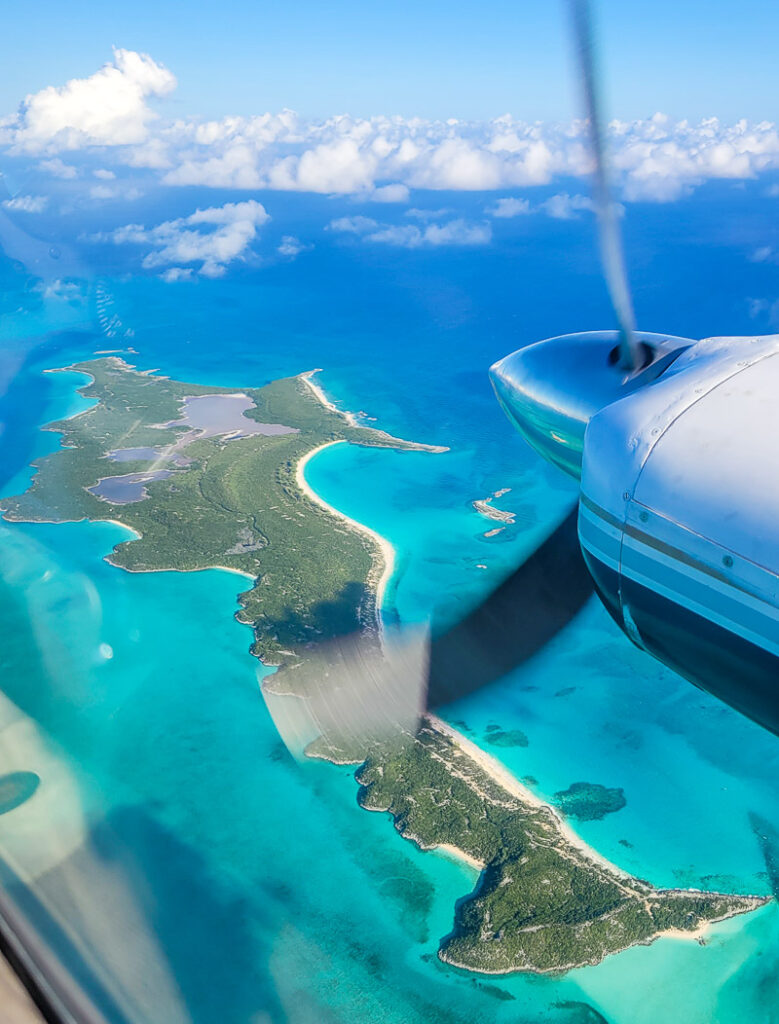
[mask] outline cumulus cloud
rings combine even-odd
[[[374,201],[389,203],[404,203],[408,201],[410,193],[409,188],[405,185],[398,183],[392,183],[386,185],[374,188],[371,198]]]
[[[126,201],[132,201],[137,199],[144,195],[144,191],[136,186],[128,186],[124,183],[118,182],[112,185],[106,184],[100,184],[91,186],[88,192],[89,198],[98,201],[105,201],[115,199],[120,199]]]
[[[187,217],[164,222],[150,229],[138,224],[129,224],[116,229],[108,234],[95,236],[95,240],[111,241],[115,244],[133,244],[153,247],[142,259],[142,266],[147,269],[170,267],[165,273],[165,280],[179,280],[185,275],[181,264],[200,264],[195,268],[202,276],[217,277],[224,274],[227,264],[244,257],[257,233],[257,229],[270,219],[262,204],[254,200],[236,203],[227,203],[223,206],[197,210]]]
[[[181,164],[168,171],[162,179],[165,184],[174,185],[202,185],[215,188],[252,189],[261,188],[265,183],[256,166],[256,154],[250,146],[236,143],[217,155],[201,160],[185,158]],[[161,148],[153,149],[144,146],[144,166],[163,167],[169,165],[170,160]]]
[[[344,193],[367,192],[373,189],[380,157],[374,152],[360,145],[360,140],[346,137],[326,142],[305,150],[300,157],[290,156],[278,161],[270,167],[267,176],[268,185],[272,188],[320,193]]]
[[[452,190],[493,190],[550,184],[560,177],[586,179],[592,170],[584,122],[565,125],[526,123],[507,117],[484,123],[428,121],[381,116],[359,120],[343,116],[320,121],[303,121],[289,112],[252,118],[230,118],[206,125],[179,124],[166,135],[159,151],[170,166],[164,179],[167,183],[243,188],[267,188],[345,194],[402,202],[407,201],[409,189]],[[673,200],[710,178],[748,178],[779,165],[779,136],[773,123],[723,125],[709,118],[694,126],[683,121],[675,123],[657,117],[610,126],[610,146],[616,184],[626,198],[656,201]]]
[[[531,212],[531,208],[529,200],[525,199],[508,197],[498,199],[492,207],[487,208],[486,212],[490,215],[497,218],[512,218],[518,216],[527,214]]]
[[[354,218],[339,218],[330,222],[328,226],[330,230],[360,235],[365,241],[412,249],[421,247],[452,246],[475,246],[487,244],[491,239],[491,228],[489,224],[474,224],[458,218],[441,224],[429,223],[421,227],[414,224],[380,224],[370,218],[356,217]]]
[[[32,153],[75,150],[94,145],[109,146],[139,144],[145,140],[154,114],[147,102],[150,98],[164,96],[175,88],[176,80],[172,73],[147,55],[117,48],[114,52],[114,60],[88,78],[71,80],[61,87],[50,86],[37,93],[28,95],[22,104],[15,124],[11,126],[11,142],[14,150]]]
[[[191,268],[171,267],[160,274],[161,279],[169,283],[172,283],[184,280],[191,280],[193,276],[193,271]]]
[[[66,302],[74,305],[82,302],[85,298],[85,285],[84,281],[65,280],[57,279],[46,285],[41,286],[41,290],[45,299]]]
[[[288,235],[284,235],[276,251],[281,255],[288,258],[294,258],[300,253],[312,248],[312,246],[303,244],[296,236]]]
[[[408,202],[410,189],[447,190],[510,190],[551,184],[562,179],[586,179],[592,169],[585,121],[563,124],[526,122],[508,115],[485,122],[376,116],[362,119],[345,115],[309,121],[288,110],[245,117],[230,116],[210,121],[182,118],[170,122],[155,117],[151,102],[176,87],[174,75],[148,55],[116,49],[113,61],[91,76],[41,90],[25,100],[16,116],[0,119],[0,143],[16,153],[53,154],[67,150],[74,154],[94,146],[115,146],[113,164],[141,168],[167,185],[243,189],[274,189],[352,195],[374,201]],[[725,124],[711,117],[694,124],[658,114],[631,122],[613,121],[607,128],[614,182],[623,199],[663,202],[679,198],[709,179],[744,180],[779,168],[779,134],[773,122]],[[545,212],[574,215],[583,208],[560,203]],[[497,203],[491,216],[504,216],[513,204]],[[58,173],[50,159],[49,173]]]
[[[589,197],[582,195],[570,195],[566,193],[561,193],[552,196],[539,205],[551,218],[567,220],[575,219],[582,210],[592,211],[594,207],[593,201]]]
[[[114,198],[118,194],[116,189],[112,187],[103,185],[97,185],[90,188],[89,194],[92,199],[103,200]]]
[[[7,209],[18,212],[33,213],[40,213],[45,209],[48,203],[48,197],[40,195],[23,195],[2,201],[2,206]]]
[[[327,227],[328,230],[345,233],[361,234],[378,227],[378,222],[371,218],[359,215],[352,217],[342,217],[331,220]]]
[[[453,209],[447,208],[429,209],[411,208],[405,211],[405,216],[422,221],[427,221],[441,218],[452,213]]]
[[[41,160],[38,165],[39,168],[53,176],[64,180],[77,178],[78,174],[77,168],[71,165],[64,163],[59,157],[47,160]]]

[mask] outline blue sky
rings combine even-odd
[[[494,0],[486,3],[403,0],[381,3],[359,0],[288,0],[277,2],[193,0],[186,6],[155,0],[97,5],[94,0],[40,1],[33,6],[9,4],[3,16],[3,73],[0,85],[0,113],[11,113],[26,93],[90,74],[111,57],[111,46],[147,52],[175,72],[180,86],[162,105],[170,116],[252,114],[289,107],[314,118],[344,112],[362,117],[385,112],[436,118],[486,119],[507,112],[524,119],[569,119],[577,110],[564,0]],[[660,109],[675,118],[773,119],[779,94],[779,65],[775,53],[779,30],[779,4],[770,0],[600,0],[597,11],[609,114],[626,119],[645,117]]]
[[[289,2],[272,5],[232,3],[175,8],[144,0],[119,8],[74,0],[68,5],[39,5],[35,22],[15,7],[4,24],[6,115],[0,105],[0,216],[33,231],[75,217],[96,244],[135,248],[141,267],[170,281],[220,275],[252,257],[274,214],[267,198],[293,192],[348,197],[355,213],[333,218],[327,230],[363,245],[418,250],[488,247],[507,221],[576,220],[591,216],[589,137],[579,109],[572,46],[564,1],[456,5],[435,0],[386,4]],[[755,181],[757,195],[779,202],[779,130],[773,121],[779,74],[772,49],[779,34],[779,5],[742,0],[737,12],[721,3],[601,0],[598,8],[609,125],[609,159],[615,191],[628,210],[631,203],[675,203],[711,181],[735,190]],[[277,242],[276,257],[293,260],[311,250],[307,241],[286,232]],[[779,261],[774,238],[756,247],[749,259],[773,268]],[[477,196],[463,216],[443,196],[460,191]]]

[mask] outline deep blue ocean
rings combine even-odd
[[[704,944],[667,938],[558,978],[472,975],[437,961],[438,942],[451,928],[455,903],[476,886],[472,869],[399,838],[388,817],[359,809],[352,769],[292,760],[279,740],[261,698],[248,629],[234,621],[239,578],[223,572],[127,574],[102,559],[127,533],[116,524],[0,524],[0,771],[35,771],[41,786],[26,804],[0,817],[0,851],[6,885],[28,885],[27,908],[44,935],[112,1019],[209,1024],[482,1024],[734,1024],[779,1022],[779,912],[775,904],[710,928]],[[42,372],[113,349],[139,367],[202,384],[249,386],[321,366],[319,381],[333,401],[396,435],[451,448],[441,456],[337,445],[312,459],[305,476],[326,501],[390,539],[398,554],[383,613],[390,621],[425,622],[435,610],[454,615],[496,583],[557,521],[575,498],[575,487],[526,448],[496,405],[485,371],[494,360],[520,346],[558,333],[613,327],[588,216],[562,222],[540,214],[493,222],[493,242],[481,248],[390,248],[327,230],[332,218],[359,214],[402,224],[403,207],[277,193],[259,195],[271,216],[256,247],[258,257],[218,278],[167,283],[141,269],[138,253],[84,238],[129,220],[151,224],[243,196],[181,189],[142,198],[129,218],[125,208],[36,222],[38,238],[5,233],[0,268],[0,494],[19,493],[31,479],[30,461],[59,445],[40,425],[85,409],[77,375]],[[779,741],[632,648],[595,601],[547,650],[522,670],[444,712],[480,744],[490,723],[525,733],[528,745],[489,750],[544,798],[581,780],[624,789],[624,809],[575,828],[600,854],[657,885],[769,893],[779,865]],[[777,298],[776,263],[749,257],[777,243],[776,202],[761,183],[713,184],[672,205],[630,204],[624,221],[640,329],[691,337],[774,332],[770,306]],[[412,204],[480,221],[493,196],[420,192]],[[492,538],[471,503],[500,489],[517,522]],[[282,236],[292,234],[310,247],[291,261],[273,255]],[[54,263],[34,263],[39,244],[56,249]]]

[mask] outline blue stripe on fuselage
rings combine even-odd
[[[695,684],[779,735],[779,658],[765,649],[642,584],[620,575],[595,556],[592,551],[584,549],[585,558],[600,596],[611,615],[626,633],[622,609],[626,609],[645,649],[659,660]]]

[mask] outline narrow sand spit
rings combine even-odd
[[[339,414],[352,426],[359,426],[356,418],[354,414],[350,412],[338,409],[333,402],[328,399],[323,390],[313,379],[314,375],[321,372],[321,368],[317,368],[310,371],[306,371],[298,376],[303,383],[326,408]]]

